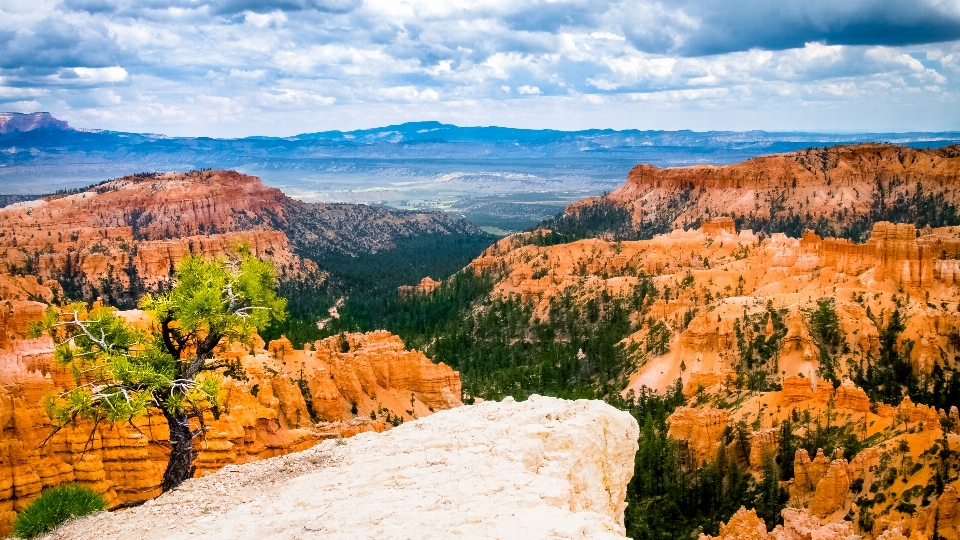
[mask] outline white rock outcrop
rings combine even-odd
[[[244,465],[232,465],[203,478],[190,480],[177,490],[124,512],[103,513],[66,524],[47,537],[59,539],[113,538],[299,539],[422,539],[431,538],[602,539],[623,538],[626,485],[632,477],[639,429],[632,416],[598,401],[571,401],[535,396],[526,401],[487,402],[436,413],[381,434],[364,433],[348,439],[332,440],[303,452]]]

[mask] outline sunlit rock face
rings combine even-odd
[[[720,216],[748,218],[758,224],[772,219],[784,222],[792,216],[801,219],[808,227],[820,220],[839,231],[879,209],[893,209],[899,199],[909,205],[930,194],[953,204],[960,202],[960,190],[956,190],[960,176],[960,146],[950,146],[938,149],[915,149],[898,145],[870,143],[806,149],[793,152],[768,155],[725,166],[700,165],[685,167],[660,168],[644,163],[633,168],[622,186],[602,197],[603,201],[629,210],[635,226],[649,225],[666,220],[672,229]],[[566,214],[575,214],[602,198],[589,198],[569,206]]]
[[[484,538],[541,539],[566,538],[605,539],[622,538],[626,487],[633,473],[638,425],[630,415],[597,401],[569,401],[535,396],[526,401],[487,402],[434,414],[381,434],[365,433],[344,441],[330,441],[306,451],[271,460],[227,468],[210,476],[189,481],[181,488],[129,511],[88,517],[57,530],[50,538],[81,538],[93,533],[104,539],[129,537],[130,531],[140,531],[145,537],[190,538],[202,529],[205,537],[235,539],[314,537],[335,538]]]
[[[303,203],[263,184],[259,178],[231,171],[205,170],[186,173],[139,174],[108,181],[81,192],[54,195],[0,207],[0,298],[10,300],[51,299],[64,296],[92,301],[99,296],[112,305],[134,308],[142,293],[169,286],[176,265],[191,254],[208,258],[221,257],[245,244],[256,257],[273,261],[280,279],[322,282],[327,277],[314,263],[327,253],[354,255],[392,249],[398,240],[425,234],[479,234],[473,225],[438,212],[401,212],[366,205]]]
[[[400,338],[383,331],[363,334],[345,334],[316,342],[295,350],[286,339],[250,345],[230,344],[215,351],[218,358],[240,361],[242,378],[223,378],[223,413],[218,419],[207,413],[204,422],[205,433],[195,441],[195,476],[202,477],[230,464],[245,463],[307,449],[327,439],[349,437],[366,431],[381,432],[396,424],[460,405],[460,375],[444,364],[434,364],[420,352],[406,350]],[[92,426],[86,422],[56,432],[42,405],[44,397],[73,387],[73,380],[66,369],[53,363],[52,342],[48,339],[14,340],[0,355],[0,534],[8,534],[15,515],[46,488],[73,480],[105,495],[111,506],[136,503],[158,496],[169,453],[167,424],[159,410],[126,424]],[[143,324],[142,312],[120,312],[134,324]]]

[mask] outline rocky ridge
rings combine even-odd
[[[960,197],[960,146],[950,146],[938,149],[916,149],[904,146],[870,143],[864,144],[807,149],[789,153],[769,155],[726,166],[703,165],[662,169],[647,164],[634,167],[621,187],[600,198],[585,199],[568,207],[566,215],[575,217],[599,203],[626,210],[632,223],[624,224],[641,234],[645,231],[666,232],[723,216],[736,218],[743,227],[766,233],[790,231],[796,236],[805,228],[815,229],[821,234],[862,239],[875,222],[885,220],[937,225],[958,225],[957,209]]]
[[[190,480],[177,490],[126,512],[100,514],[71,522],[47,536],[51,539],[86,538],[127,538],[133,532],[149,537],[182,538],[372,538],[574,538],[605,539],[622,538],[625,488],[632,475],[638,427],[632,416],[596,401],[571,401],[534,397],[526,401],[489,402],[438,413],[381,434],[365,433],[344,441],[330,441],[303,452],[247,465],[231,466],[203,478]]]
[[[91,300],[101,297],[110,304],[134,307],[141,293],[166,286],[177,263],[190,254],[216,258],[245,243],[257,257],[273,259],[281,280],[320,283],[327,277],[315,264],[326,254],[335,253],[348,256],[391,249],[399,239],[424,234],[479,233],[471,224],[439,214],[394,211],[361,205],[306,203],[289,198],[277,189],[265,187],[258,178],[229,171],[196,171],[189,173],[139,174],[106,182],[79,193],[49,196],[0,208],[0,275],[7,281],[19,276],[52,285],[51,291],[29,291],[15,285],[7,285],[4,300],[54,300],[64,295]]]

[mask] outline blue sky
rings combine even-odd
[[[77,126],[171,134],[220,136],[283,135],[333,129],[355,129],[416,120],[437,120],[456,124],[568,129],[599,127],[647,129],[861,131],[960,130],[960,0],[675,0],[670,2],[582,0],[0,0],[0,111],[49,111]]]

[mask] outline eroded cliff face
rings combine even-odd
[[[177,264],[187,256],[221,257],[246,244],[255,256],[273,260],[280,276],[305,279],[323,279],[313,262],[294,255],[287,235],[264,224],[261,215],[281,205],[287,198],[278,190],[265,187],[259,179],[226,171],[206,171],[186,174],[138,175],[110,181],[85,192],[19,203],[0,210],[0,293],[6,299],[55,301],[65,296],[92,300],[101,295],[107,302],[133,307],[144,292],[167,287]],[[33,281],[43,286],[31,286]]]
[[[825,148],[814,148],[760,157],[728,166],[696,166],[661,169],[650,165],[638,165],[631,170],[624,185],[602,198],[604,202],[629,210],[637,230],[645,226],[672,229],[722,216],[736,217],[768,231],[780,230],[801,223],[800,227],[821,227],[839,233],[849,227],[868,228],[874,221],[883,219],[922,220],[929,218],[924,209],[948,203],[955,205],[960,201],[960,146],[926,150],[886,144],[860,144]],[[575,215],[601,199],[593,198],[571,205],[566,213]]]
[[[960,442],[958,410],[939,410],[904,399],[891,405],[870,400],[866,391],[849,380],[880,362],[881,350],[895,348],[906,360],[906,374],[928,382],[940,375],[947,383],[957,376],[957,348],[960,344],[960,290],[953,272],[960,235],[958,228],[918,229],[911,225],[877,222],[865,243],[821,237],[808,231],[797,239],[778,234],[767,237],[736,229],[731,218],[705,222],[698,230],[679,230],[647,240],[615,242],[593,239],[545,246],[534,233],[504,238],[470,265],[494,277],[493,296],[518,298],[543,315],[553,299],[566,294],[583,303],[602,294],[629,300],[643,281],[652,282],[659,293],[643,314],[632,314],[639,329],[622,341],[639,365],[625,391],[668,390],[679,380],[689,405],[677,409],[669,419],[669,435],[681,443],[694,463],[712,462],[721,447],[759,479],[767,457],[783,455],[782,426],[788,420],[799,438],[819,426],[847,427],[864,448],[856,453],[815,446],[788,454],[795,473],[781,484],[791,494],[783,525],[773,532],[759,531],[753,517],[741,513],[721,531],[721,538],[847,538],[851,537],[918,538],[958,538],[954,483],[937,492],[940,451],[949,446],[954,479]],[[829,346],[817,332],[812,315],[826,299],[835,317],[837,342]],[[662,350],[647,346],[655,339],[653,326],[661,323]],[[904,327],[891,335],[890,320],[897,311]],[[751,372],[766,382],[750,381]]]
[[[220,257],[246,244],[256,257],[273,260],[280,279],[319,284],[327,277],[315,263],[327,253],[353,255],[391,249],[399,239],[424,234],[480,233],[466,221],[452,219],[441,213],[400,212],[362,205],[307,203],[291,199],[278,190],[264,186],[258,178],[231,171],[196,171],[189,173],[148,174],[129,176],[100,184],[87,191],[14,204],[0,209],[0,299],[52,301],[64,297],[94,301],[99,295],[109,304],[134,308],[142,293],[167,286],[177,264],[187,256]]]
[[[706,448],[696,425],[704,419],[722,416],[726,422],[713,430],[746,426],[749,432],[746,441],[731,440],[727,443],[727,454],[738,457],[755,475],[760,475],[764,457],[782,456],[782,424],[793,421],[797,434],[821,429],[829,421],[833,429],[846,429],[864,444],[848,461],[844,447],[836,446],[831,456],[819,447],[813,456],[804,448],[797,449],[793,458],[793,477],[779,483],[789,494],[788,507],[781,512],[782,523],[768,533],[766,524],[754,512],[743,509],[720,527],[719,539],[731,540],[844,539],[866,538],[901,539],[960,538],[960,521],[957,516],[957,495],[960,481],[943,484],[937,480],[939,473],[955,477],[960,440],[957,407],[941,412],[905,399],[896,407],[869,402],[863,392],[848,381],[836,389],[821,383],[815,392],[809,379],[790,377],[781,391],[745,394],[742,402],[717,412],[708,405],[679,409],[669,418],[670,434],[700,459],[713,460],[724,440],[719,436],[712,448]],[[711,396],[727,401],[741,393],[716,389]]]
[[[460,405],[460,376],[444,364],[435,365],[420,352],[405,350],[400,338],[383,331],[326,338],[295,351],[285,339],[250,346],[234,344],[220,348],[216,357],[240,360],[244,374],[223,380],[224,400],[220,418],[206,414],[204,435],[196,441],[195,477],[204,476],[229,464],[244,463],[303,450],[329,438],[349,437],[365,431],[380,432],[406,421]],[[11,341],[0,359],[0,534],[8,534],[16,512],[23,508],[45,488],[73,480],[104,494],[112,505],[135,503],[158,496],[168,454],[166,421],[158,411],[125,425],[75,425],[53,433],[53,427],[42,406],[43,397],[72,387],[72,377],[52,361],[52,343],[47,339]],[[142,320],[142,312],[120,312],[133,321]]]
[[[890,313],[899,306],[907,325],[897,342],[912,341],[910,359],[916,372],[928,374],[936,367],[950,372],[957,368],[953,353],[960,330],[959,293],[952,269],[960,246],[960,228],[926,229],[918,233],[912,225],[877,223],[870,238],[863,244],[821,237],[809,232],[796,239],[778,233],[763,239],[749,231],[733,232],[730,220],[706,223],[698,230],[676,231],[647,240],[618,242],[590,239],[550,246],[534,245],[529,233],[504,238],[471,263],[473,269],[497,275],[493,295],[515,296],[545,313],[551,300],[568,290],[583,299],[603,293],[627,299],[644,279],[651,279],[661,293],[645,315],[666,323],[670,335],[666,354],[646,354],[628,389],[665,389],[680,378],[691,396],[700,385],[707,389],[724,381],[743,359],[745,344],[759,336],[776,341],[775,366],[770,366],[769,375],[783,385],[789,376],[820,377],[819,347],[808,329],[809,310],[817,309],[817,299],[834,299],[845,351],[835,367],[836,378],[866,365],[879,351],[880,332],[888,320],[877,315]],[[650,341],[650,325],[645,325],[625,341],[643,346]]]

